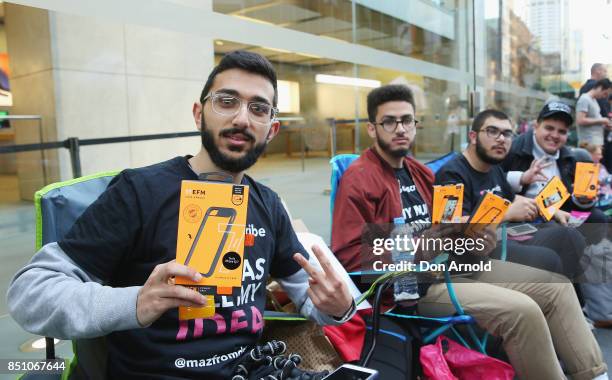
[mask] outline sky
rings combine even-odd
[[[583,30],[584,58],[584,63],[583,74],[585,78],[590,77],[590,67],[593,63],[598,62],[606,64],[612,64],[612,0],[570,0],[570,30]]]

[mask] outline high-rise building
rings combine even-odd
[[[532,34],[535,36],[541,52],[547,55],[558,55],[560,64],[563,66],[557,69],[561,73],[568,64],[568,56],[569,38],[570,34],[569,29],[569,0],[529,0],[527,11],[527,24]]]
[[[568,65],[567,70],[571,72],[581,73],[583,68],[583,32],[579,30],[572,30],[571,33],[571,37],[568,52],[569,53],[568,60]]]

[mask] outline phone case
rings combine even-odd
[[[463,205],[463,198],[464,184],[452,184],[442,186],[438,185],[434,186],[432,221],[433,224],[454,222],[457,223],[461,220]]]
[[[231,228],[236,216],[236,212],[233,208],[217,207],[210,207],[206,212],[204,217],[185,260],[184,265],[188,265],[194,253],[198,250],[200,241],[205,240],[201,238],[210,217],[228,218],[219,242],[218,244],[211,244],[212,242],[207,240],[202,243],[206,245],[199,250],[204,257],[208,257],[212,256],[213,258],[209,268],[206,272],[201,272],[203,277],[209,277],[213,274],[224,247]],[[208,223],[209,227],[212,224],[213,229],[211,234],[205,234],[207,238],[213,237],[217,238],[219,237],[218,230],[214,234],[214,223]],[[214,255],[209,254],[214,251]]]
[[[592,163],[578,162],[576,165],[575,176],[573,188],[573,194],[578,197],[584,197],[589,199],[593,199],[597,197],[599,185],[599,164]]]
[[[490,225],[494,225],[495,226],[501,222],[511,203],[511,202],[506,199],[496,195],[491,192],[487,192],[480,200],[476,210],[470,218],[468,222],[469,224],[465,232],[466,235],[473,236],[478,232]]]
[[[554,176],[549,181],[536,197],[535,199],[539,212],[543,218],[547,221],[551,220],[555,212],[561,208],[570,195],[566,188],[558,176]]]

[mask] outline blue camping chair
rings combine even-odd
[[[333,211],[335,198],[339,183],[342,176],[346,170],[360,155],[354,154],[341,154],[335,156],[329,161],[331,166],[331,181],[330,204],[330,213],[333,217]]]
[[[464,346],[471,348],[470,344],[460,335],[455,326],[460,324],[466,325],[469,336],[479,351],[486,354],[486,346],[489,333],[485,333],[482,339],[478,338],[473,326],[476,322],[470,315],[466,314],[459,301],[454,290],[449,272],[445,271],[444,275],[449,296],[456,311],[456,315],[439,318],[432,318],[415,315],[409,315],[387,312],[382,315],[405,319],[411,319],[423,322],[432,322],[440,326],[429,329],[421,341],[426,344],[431,343],[440,335],[450,330]],[[359,156],[352,154],[344,154],[333,157],[330,161],[332,171],[330,208],[333,216],[333,206],[335,202],[335,196],[342,176],[348,167]],[[374,303],[374,311],[378,310],[377,300],[385,289],[392,285],[394,280],[406,272],[387,273],[376,280],[368,291],[364,293],[360,301],[364,300],[375,292],[377,296]],[[456,153],[452,152],[426,164],[435,174],[444,164],[455,157]],[[364,358],[361,365],[367,365],[375,346],[378,329],[375,322],[372,337],[373,341],[370,347],[369,352]],[[351,272],[350,275],[357,276],[372,274],[381,274],[378,272],[367,273],[363,272]],[[502,259],[505,259],[506,247],[505,237],[502,241]],[[442,262],[448,260],[448,254],[438,256],[437,262]],[[502,226],[502,236],[505,236],[505,226]]]
[[[36,252],[46,244],[57,241],[67,233],[76,220],[90,204],[94,202],[106,188],[118,171],[100,173],[71,180],[48,185],[35,193],[36,231]],[[67,367],[63,374],[57,377],[63,379],[67,379],[73,376],[88,378],[95,378],[106,372],[106,347],[104,338],[73,340],[72,345],[74,356]],[[53,338],[46,336],[46,360],[55,359],[54,345]],[[40,375],[26,374],[22,379],[36,379]]]
[[[459,153],[454,152],[450,152],[450,153],[431,161],[426,163],[425,165],[430,169],[431,169],[434,174],[443,166],[448,162],[455,158]]]

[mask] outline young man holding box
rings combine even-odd
[[[492,334],[501,337],[511,363],[520,379],[560,379],[564,377],[557,355],[561,357],[570,376],[575,379],[607,379],[606,370],[599,347],[584,320],[572,286],[564,276],[513,263],[492,260],[492,271],[475,273],[471,277],[454,281],[454,288],[458,298],[466,312],[474,317],[479,325]],[[387,225],[400,216],[418,229],[426,229],[430,219],[433,179],[433,174],[424,166],[412,158],[406,156],[416,135],[415,105],[411,91],[403,85],[387,85],[374,90],[368,96],[368,133],[373,141],[373,146],[351,165],[342,177],[335,200],[332,230],[332,250],[348,270],[372,270],[372,241],[362,232],[367,225]],[[445,316],[455,312],[444,283],[434,283],[429,286],[419,286],[418,310],[424,316]],[[489,248],[495,245],[495,237],[486,232],[478,237],[485,239]],[[487,255],[489,249],[480,252],[481,257]]]
[[[42,248],[27,266],[17,273],[8,290],[8,306],[12,317],[29,332],[65,339],[88,338],[106,335],[108,347],[108,378],[189,378],[230,379],[234,369],[262,333],[266,283],[269,275],[277,278],[301,313],[321,324],[339,324],[353,316],[355,305],[347,287],[318,248],[312,247],[324,271],[316,270],[308,260],[309,256],[298,240],[278,195],[245,174],[279,130],[279,122],[275,119],[277,99],[276,74],[270,63],[262,56],[247,51],[236,51],[225,56],[210,74],[198,102],[193,105],[194,122],[202,134],[202,147],[197,155],[180,157],[144,168],[125,170],[116,177],[105,192],[85,211],[65,237]],[[197,292],[172,283],[173,276],[183,276],[198,282],[202,274],[175,261],[181,180],[198,180],[198,173],[222,172],[232,177],[234,183],[250,186],[247,225],[257,228],[258,234],[245,244],[244,265],[241,293],[216,298],[217,306],[214,318],[183,321],[178,319],[177,306],[201,306],[206,299]]]

